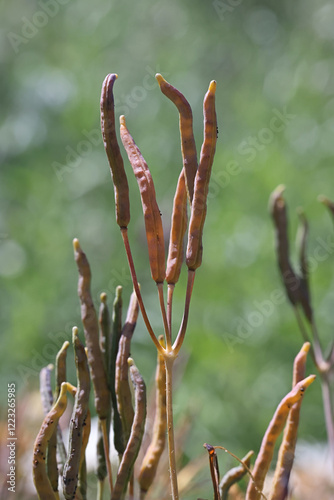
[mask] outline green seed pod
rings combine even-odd
[[[253,474],[254,482],[250,482],[247,489],[246,500],[260,500],[261,494],[265,478],[270,466],[272,459],[276,441],[283,429],[291,407],[300,400],[301,400],[307,387],[314,381],[316,375],[311,375],[297,383],[287,396],[284,397],[278,406],[263,438],[260,450],[254,465]]]
[[[203,106],[204,110],[204,139],[201,151],[199,166],[196,174],[194,188],[194,195],[191,210],[191,214],[189,226],[187,251],[186,256],[186,262],[189,269],[194,270],[200,266],[202,261],[202,237],[207,208],[207,200],[208,190],[217,139],[217,124],[215,108],[215,101],[216,81],[211,81],[208,92],[206,93]]]
[[[99,345],[99,330],[98,321],[95,310],[90,291],[91,279],[91,273],[89,264],[86,256],[81,248],[78,240],[74,238],[73,242],[75,258],[79,272],[78,293],[81,304],[81,316],[84,329],[85,339],[88,352],[88,361],[95,394],[95,407],[99,418],[104,419],[108,417],[110,410],[110,393],[108,388],[106,372],[104,366],[103,357]]]
[[[197,159],[197,154],[193,131],[193,120],[192,111],[189,103],[186,99],[183,94],[165,80],[161,74],[156,74],[156,78],[159,84],[161,90],[176,106],[179,112],[179,121],[181,140],[181,146],[187,193],[191,205],[193,198],[195,177],[198,166]]]
[[[77,487],[78,476],[80,468],[80,458],[82,462],[83,429],[86,424],[89,400],[90,388],[90,378],[87,358],[85,349],[78,336],[78,330],[75,326],[73,329],[73,342],[75,353],[75,360],[77,371],[77,389],[74,406],[70,423],[69,436],[69,448],[68,458],[64,466],[63,475],[63,492],[66,500],[73,500]]]
[[[114,187],[116,214],[116,218],[117,224],[121,227],[127,227],[130,220],[130,214],[129,191],[127,179],[122,158],[118,144],[115,128],[114,106],[113,87],[114,83],[117,78],[117,74],[108,74],[103,83],[101,97],[101,126],[104,145],[110,166]]]
[[[132,472],[133,467],[139,451],[145,427],[146,413],[146,389],[145,384],[137,368],[134,364],[133,360],[129,357],[128,362],[130,369],[130,374],[135,393],[135,413],[131,432],[118,472],[113,492],[112,491],[111,500],[122,500],[125,496],[128,482]]]

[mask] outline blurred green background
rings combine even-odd
[[[185,447],[185,459],[201,455],[203,442],[223,445],[240,456],[257,447],[278,402],[290,388],[293,358],[303,344],[292,311],[284,298],[274,305],[272,297],[282,289],[275,261],[272,225],[267,208],[269,194],[279,184],[285,184],[289,208],[292,251],[297,225],[296,207],[303,206],[310,223],[309,256],[333,234],[330,216],[316,198],[322,193],[333,199],[334,114],[334,5],[328,1],[206,1],[202,0],[121,2],[102,0],[96,2],[59,0],[8,3],[1,1],[0,89],[1,111],[0,123],[1,197],[0,229],[1,381],[16,381],[21,391],[31,391],[38,387],[38,368],[53,361],[57,349],[70,334],[73,325],[80,325],[76,267],[73,259],[72,239],[77,236],[89,259],[93,275],[92,293],[97,307],[101,291],[106,291],[111,304],[116,284],[123,286],[125,305],[132,289],[118,226],[115,222],[113,188],[99,130],[99,103],[101,83],[109,71],[120,75],[115,85],[116,117],[125,113],[128,126],[147,161],[153,175],[167,243],[172,201],[181,164],[177,110],[161,93],[153,75],[158,72],[185,94],[193,108],[195,136],[199,153],[203,132],[202,100],[211,79],[217,80],[217,110],[219,134],[204,235],[203,265],[197,272],[187,335],[176,373],[175,416],[177,422],[186,414],[193,419]],[[148,315],[158,334],[162,331],[155,286],[150,277],[141,206],[137,186],[126,160],[131,196],[132,219],[128,230]],[[328,346],[334,327],[333,249],[331,245],[324,261],[313,260],[311,282],[316,315],[323,344]],[[319,381],[307,393],[302,412],[300,438],[313,442],[326,440]],[[140,319],[134,339],[132,353],[149,386],[154,381],[155,351]],[[174,330],[178,329],[182,314],[186,272],[175,290]],[[1,396],[5,395],[6,383],[1,384]],[[315,371],[310,361],[309,372]]]

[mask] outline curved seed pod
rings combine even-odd
[[[219,485],[220,493],[222,500],[228,500],[228,492],[232,485],[240,481],[247,473],[247,469],[242,465],[233,468],[226,473],[223,477]],[[249,469],[250,466],[251,458],[255,452],[249,451],[242,460]]]
[[[209,461],[211,477],[212,482],[214,491],[214,500],[221,500],[219,488],[219,470],[218,461],[215,449],[212,445],[205,443],[204,446],[208,452],[209,456]]]
[[[269,498],[269,500],[285,500],[288,495],[288,486],[291,470],[293,465],[295,449],[297,440],[297,432],[298,428],[301,405],[302,400],[299,401],[293,405],[290,411],[284,431],[282,442],[280,447],[273,481]],[[295,358],[293,372],[293,387],[305,377],[307,355],[310,348],[310,342],[305,342],[300,351]]]
[[[217,125],[215,107],[215,101],[216,81],[210,81],[209,89],[205,96],[203,105],[204,111],[204,139],[201,151],[199,166],[196,174],[194,188],[194,194],[191,211],[191,216],[189,226],[186,260],[187,265],[190,270],[194,270],[201,265],[202,257],[202,240],[203,228],[206,216],[208,188],[216,146],[217,136]]]
[[[134,291],[131,296],[126,319],[120,339],[116,362],[116,381],[115,383],[118,409],[122,423],[124,445],[126,445],[129,439],[133,422],[134,414],[132,403],[132,394],[129,383],[128,369],[128,359],[130,355],[131,341],[137,321],[139,311],[138,300]]]
[[[80,467],[80,458],[82,453],[83,433],[83,429],[86,424],[89,400],[90,388],[90,380],[88,364],[85,349],[78,336],[78,330],[75,326],[73,329],[73,342],[75,353],[75,360],[77,371],[77,388],[74,406],[70,423],[69,436],[69,449],[68,458],[64,466],[63,475],[63,492],[66,500],[72,500],[75,495]]]
[[[160,212],[157,203],[155,190],[151,174],[148,168],[147,164],[129,132],[126,126],[125,117],[121,115],[120,120],[120,126],[121,138],[129,159],[131,165],[137,180],[140,192],[144,216],[149,257],[151,272],[153,280],[159,283],[163,282],[165,278],[165,257],[164,240],[162,222]]]
[[[65,341],[61,348],[58,352],[56,357],[55,374],[56,383],[55,392],[55,400],[59,396],[61,384],[66,381],[66,364],[67,350],[70,344],[69,341]],[[59,471],[59,474],[62,475],[63,467],[66,460],[67,455],[63,440],[62,433],[59,425],[57,427],[57,459]]]
[[[33,480],[40,500],[56,500],[57,498],[56,494],[53,489],[49,480],[46,469],[46,456],[48,443],[57,426],[59,419],[66,409],[67,401],[67,395],[68,385],[63,382],[58,399],[45,418],[35,441],[33,459]]]
[[[156,379],[155,377],[156,387],[156,409],[153,427],[153,433],[151,442],[144,457],[140,470],[138,480],[140,487],[142,493],[146,493],[152,484],[156,474],[161,455],[165,447],[167,423],[166,402],[166,371],[163,356],[158,352],[157,360]],[[160,344],[165,347],[162,335],[159,339]]]
[[[289,253],[288,228],[286,205],[283,196],[285,186],[279,185],[273,192],[270,197],[269,204],[269,210],[273,219],[275,227],[276,252],[278,264],[287,295],[292,305],[297,305],[300,301],[300,280],[291,266]]]
[[[266,475],[269,469],[273,455],[275,443],[283,428],[291,407],[301,399],[306,389],[315,379],[315,375],[311,375],[299,382],[298,382],[288,395],[284,397],[278,406],[263,438],[258,456],[255,462],[253,471],[254,483],[250,482],[247,489],[246,500],[257,500],[261,497],[261,493]]]
[[[186,99],[183,94],[165,80],[160,73],[155,75],[163,94],[167,96],[176,106],[179,112],[179,121],[181,140],[181,146],[186,183],[186,187],[190,203],[191,204],[193,199],[195,175],[198,167],[196,146],[193,131],[193,120],[192,111],[189,103]]]
[[[308,232],[308,223],[303,210],[299,207],[298,212],[300,223],[297,234],[297,245],[299,248],[299,258],[301,274],[300,281],[300,302],[307,320],[311,323],[313,322],[313,312],[311,302],[311,298],[309,284],[309,275],[307,258],[306,253],[306,248]]]
[[[110,166],[112,178],[114,184],[114,188],[116,212],[116,218],[117,224],[121,227],[127,227],[130,220],[130,214],[129,191],[127,179],[122,158],[117,140],[115,128],[114,106],[113,87],[114,83],[117,78],[117,74],[108,74],[103,83],[101,95],[101,126],[104,145]]]
[[[187,198],[185,178],[184,169],[183,169],[179,177],[173,204],[172,220],[171,227],[169,245],[169,249],[167,261],[166,280],[168,284],[174,284],[178,281],[181,269],[183,258],[183,242],[185,233],[187,226]]]
[[[91,415],[89,409],[88,409],[86,418],[82,433],[82,444],[79,465],[79,470],[78,485],[77,492],[79,491],[82,500],[87,500],[87,469],[86,464],[85,453],[87,446],[89,438],[91,427]]]
[[[108,417],[110,410],[110,395],[107,383],[107,379],[103,361],[103,357],[99,345],[99,331],[98,322],[90,291],[91,277],[90,267],[86,255],[81,249],[78,239],[73,240],[74,253],[79,273],[78,292],[81,304],[81,316],[84,329],[85,339],[88,351],[88,361],[95,394],[95,407],[99,418],[104,419]]]
[[[146,416],[146,386],[137,368],[134,364],[133,360],[129,357],[128,362],[130,369],[130,374],[135,393],[135,413],[131,432],[118,472],[113,492],[111,496],[111,500],[118,500],[124,498],[126,491],[128,482],[132,472],[133,467],[139,451],[144,431]]]

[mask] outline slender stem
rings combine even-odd
[[[313,320],[311,324],[312,331],[315,356],[319,370],[321,372],[324,368],[324,358],[320,341],[316,325],[314,319]]]
[[[172,393],[172,374],[173,364],[176,357],[169,357],[165,356],[164,359],[166,370],[166,396],[167,418],[168,449],[169,459],[169,463],[170,477],[172,500],[179,500],[177,477],[176,470],[175,448],[174,433],[173,416]]]
[[[181,347],[184,340],[185,335],[188,321],[189,313],[190,301],[194,282],[195,276],[195,270],[190,270],[189,268],[188,273],[188,278],[186,294],[184,314],[179,332],[173,346],[173,352],[177,355]]]
[[[175,286],[175,284],[168,284],[167,301],[167,318],[170,335],[170,343],[172,342],[172,308],[173,294]],[[169,347],[170,348],[171,348],[171,344]],[[167,345],[168,346],[168,342]]]
[[[125,248],[131,275],[133,284],[136,294],[139,305],[146,327],[158,351],[163,355],[164,353],[164,349],[159,343],[154,333],[148,318],[143,301],[135,270],[132,255],[128,238],[127,229],[122,227],[121,232]]]
[[[159,295],[160,307],[162,315],[164,327],[164,329],[166,337],[166,341],[167,351],[169,350],[170,352],[171,342],[170,331],[167,319],[166,310],[164,300],[163,287],[163,283],[157,283],[158,295]]]
[[[304,342],[308,342],[311,344],[310,351],[311,356],[316,367],[318,367],[318,366],[314,350],[314,347],[311,342],[303,322],[299,311],[297,306],[293,306],[293,308],[296,318],[300,331],[304,340]]]
[[[105,456],[106,463],[110,488],[110,491],[113,492],[113,485],[112,472],[110,459],[109,452],[109,442],[107,430],[107,420],[105,419],[100,419],[100,423],[103,435],[104,452]]]
[[[334,428],[333,409],[333,405],[332,405],[330,389],[329,378],[327,374],[322,376],[322,392],[324,411],[325,416],[326,428],[328,439],[331,458],[334,467]]]

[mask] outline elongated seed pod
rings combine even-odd
[[[294,271],[291,265],[289,251],[288,228],[287,212],[283,194],[285,187],[280,184],[273,192],[270,197],[269,204],[269,210],[273,219],[275,227],[275,240],[278,265],[286,292],[287,295],[292,305],[297,305],[300,301],[300,279]]]
[[[302,399],[293,405],[290,411],[284,431],[282,442],[280,447],[273,481],[271,489],[271,493],[268,500],[285,500],[288,495],[288,486],[291,470],[293,465],[295,449],[297,440],[297,433]],[[295,358],[293,372],[293,387],[305,377],[307,355],[310,348],[310,342],[305,342],[300,351]]]
[[[179,112],[179,123],[181,139],[181,146],[185,176],[186,189],[189,197],[190,204],[192,203],[194,190],[194,184],[196,173],[198,167],[196,146],[193,131],[193,120],[192,111],[189,103],[186,99],[183,94],[165,80],[160,73],[155,75],[163,94],[167,96],[176,106]]]
[[[53,367],[52,363],[47,366],[42,368],[40,372],[40,391],[42,403],[43,411],[45,415],[49,412],[53,404],[53,397],[51,383],[51,374]]]
[[[218,461],[215,449],[212,445],[205,443],[204,446],[208,452],[209,456],[209,461],[211,477],[212,482],[214,491],[214,500],[221,500],[219,486],[219,470]]]
[[[315,375],[311,375],[296,384],[292,390],[281,400],[263,438],[260,450],[255,463],[253,471],[254,482],[250,482],[247,489],[246,500],[259,500],[267,472],[268,472],[273,455],[275,443],[283,428],[290,410],[292,406],[301,399],[306,389],[315,379]]]
[[[313,312],[312,308],[310,291],[309,282],[309,275],[307,257],[306,252],[306,248],[308,232],[308,223],[303,210],[299,207],[298,212],[300,223],[297,234],[297,244],[299,248],[299,258],[301,275],[300,278],[300,302],[307,320],[312,324],[313,318]]]
[[[40,500],[56,500],[57,498],[56,494],[53,489],[49,480],[46,469],[46,456],[48,443],[57,426],[59,419],[66,409],[67,401],[67,394],[68,385],[63,382],[58,399],[45,418],[35,441],[33,457],[33,478],[36,490]]]
[[[116,218],[117,224],[121,227],[127,227],[130,220],[130,212],[129,191],[128,184],[123,162],[118,143],[115,128],[113,85],[118,76],[115,74],[108,74],[103,83],[101,95],[101,126],[104,145],[110,166],[112,178],[114,185],[115,202],[116,212]]]
[[[90,434],[91,426],[91,417],[90,410],[88,409],[86,418],[82,433],[82,444],[79,465],[79,471],[77,492],[76,493],[80,492],[81,500],[87,500],[87,468],[86,464],[85,453],[87,446]]]
[[[88,363],[85,349],[78,336],[78,330],[75,326],[73,329],[73,342],[75,353],[75,360],[77,372],[77,390],[72,414],[70,423],[69,436],[68,458],[64,466],[63,475],[63,489],[64,497],[68,500],[74,499],[77,486],[78,476],[80,468],[80,459],[82,451],[83,435],[83,428],[86,424],[89,400],[90,386],[90,380]]]
[[[129,159],[131,165],[137,180],[140,192],[144,216],[150,266],[153,280],[159,283],[163,282],[165,278],[165,255],[163,229],[161,217],[158,205],[156,199],[156,195],[152,177],[147,164],[129,132],[126,126],[125,117],[121,115],[120,120],[120,126],[121,138]]]
[[[69,341],[65,341],[61,348],[58,352],[56,357],[55,372],[56,385],[55,390],[55,400],[59,396],[61,384],[66,381],[66,364],[67,350],[70,344]],[[58,464],[59,474],[62,475],[64,463],[65,463],[67,455],[63,440],[62,433],[60,426],[58,424],[57,429],[57,460]]]
[[[132,359],[129,357],[128,362],[130,369],[131,380],[134,387],[135,397],[135,413],[130,435],[118,472],[111,500],[116,500],[123,499],[126,493],[127,485],[132,472],[133,467],[139,451],[141,444],[145,426],[146,414],[146,386],[139,372]]]
[[[183,258],[183,242],[185,233],[187,226],[187,198],[184,168],[179,177],[173,204],[173,209],[169,245],[169,249],[167,261],[166,276],[166,280],[168,284],[174,284],[178,281],[181,269]]]
[[[187,251],[186,256],[186,262],[189,269],[194,270],[201,265],[202,257],[202,242],[203,228],[206,216],[208,189],[217,140],[217,124],[215,108],[215,101],[216,81],[211,81],[208,92],[206,93],[203,106],[204,112],[204,139],[201,151],[199,166],[196,174],[194,188],[194,195],[191,210],[191,214],[189,226]]]
[[[106,419],[110,411],[110,393],[108,388],[106,372],[104,367],[103,358],[99,345],[99,332],[98,321],[95,310],[90,291],[91,277],[90,267],[86,255],[81,249],[78,239],[73,240],[74,253],[79,273],[78,292],[81,304],[81,316],[84,329],[85,339],[88,352],[88,361],[90,369],[91,377],[93,383],[95,399],[95,408],[100,419]]]
[[[134,412],[132,404],[132,395],[129,383],[129,377],[128,373],[129,369],[128,364],[128,359],[130,355],[131,341],[137,321],[139,311],[138,300],[134,291],[131,296],[126,319],[120,339],[116,362],[116,380],[115,385],[116,389],[117,403],[118,410],[121,418],[123,433],[124,445],[126,445],[130,436],[132,424],[133,424]]]
[[[247,470],[242,464],[233,468],[226,473],[223,477],[219,485],[220,494],[222,500],[228,500],[228,492],[232,485],[240,481],[247,473]],[[250,466],[251,458],[255,452],[249,451],[242,460],[249,469]]]
[[[151,442],[144,457],[140,470],[138,480],[140,487],[142,493],[146,493],[152,484],[156,474],[160,458],[165,447],[167,423],[166,400],[166,371],[163,357],[158,351],[157,360],[157,365],[155,381],[156,385],[156,406],[152,438]],[[160,344],[165,347],[162,335],[159,339]]]

